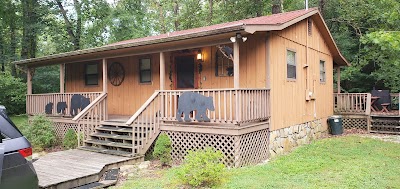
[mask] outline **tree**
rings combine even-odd
[[[274,14],[281,13],[283,10],[283,0],[272,0],[272,14]]]

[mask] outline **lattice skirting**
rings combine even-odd
[[[78,130],[78,125],[74,123],[55,122],[53,124],[56,135],[56,137],[60,140],[58,140],[61,144],[63,140],[66,133],[69,129],[73,129],[76,133]]]
[[[367,130],[367,126],[368,120],[367,122],[367,117],[361,118],[355,118],[343,117],[343,127],[346,129],[354,129],[352,128],[358,129],[362,129]]]
[[[268,128],[263,130],[257,131],[238,136],[230,135],[211,134],[201,133],[170,131],[164,131],[161,133],[166,133],[170,138],[172,142],[172,158],[179,161],[183,160],[184,156],[187,155],[188,150],[204,149],[206,147],[210,146],[222,152],[225,156],[223,161],[226,166],[233,167],[238,167],[246,165],[258,163],[268,158]]]
[[[400,134],[400,118],[386,118],[384,119],[373,119],[371,122],[371,131],[386,133]]]

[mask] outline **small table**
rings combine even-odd
[[[381,97],[373,96],[371,98],[371,109],[373,112],[377,112],[379,109],[376,105],[376,103],[375,105],[376,101]]]

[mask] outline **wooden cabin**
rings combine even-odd
[[[67,129],[72,128],[85,137],[80,148],[105,153],[132,156],[140,156],[152,150],[152,145],[159,133],[166,133],[173,142],[172,158],[182,159],[188,150],[212,146],[225,154],[225,163],[230,166],[240,166],[257,163],[321,136],[327,132],[327,118],[333,114],[333,69],[349,65],[339,51],[318,9],[307,9],[254,18],[119,42],[100,47],[75,51],[19,61],[15,63],[28,72],[27,115],[44,114],[53,119],[55,129],[61,139]],[[32,94],[32,80],[35,68],[50,65],[60,65],[60,92],[53,94]],[[206,115],[200,115],[201,110],[194,101],[212,98],[212,105],[205,107]],[[194,98],[180,102],[184,94],[191,94]],[[181,106],[189,107],[191,113],[178,111]],[[185,114],[189,114],[190,121],[178,121]]]

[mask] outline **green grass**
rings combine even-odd
[[[18,128],[20,128],[25,125],[26,125],[28,121],[28,117],[25,115],[13,115],[15,116],[10,116],[10,118]]]
[[[375,139],[352,136],[344,136],[346,137],[330,138],[316,141],[309,145],[303,146],[298,148],[288,155],[278,157],[267,164],[259,166],[255,166],[228,170],[228,175],[225,179],[222,185],[216,188],[223,188],[242,189],[249,188],[253,189],[257,188],[261,189],[268,188],[400,188],[400,144],[397,143],[385,142]],[[123,186],[118,187],[123,189],[138,188],[174,188],[178,187],[174,171],[175,170],[171,169],[166,171],[159,171],[156,177],[138,176],[126,182]]]

